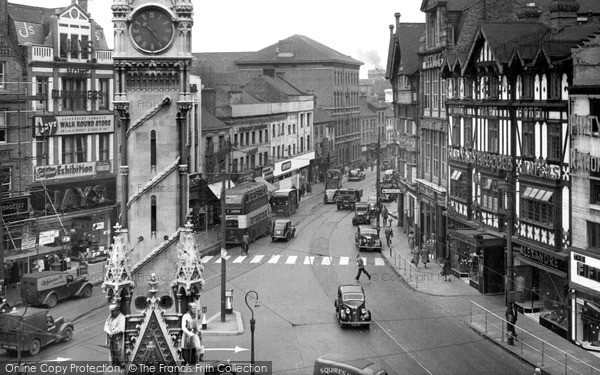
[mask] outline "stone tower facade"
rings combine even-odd
[[[188,209],[188,178],[189,128],[188,113],[192,107],[192,96],[190,92],[191,38],[193,6],[191,0],[115,0],[112,5],[114,26],[115,106],[120,116],[120,127],[118,133],[120,168],[118,187],[120,198],[120,223],[128,234],[128,253],[133,279],[139,281],[138,286],[146,285],[150,274],[155,273],[159,282],[159,295],[172,294],[169,283],[160,281],[168,279],[174,273],[173,260],[177,258],[176,247],[180,233],[187,219]]]

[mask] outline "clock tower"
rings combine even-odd
[[[174,272],[180,237],[186,223],[188,211],[188,169],[190,134],[189,112],[193,105],[190,90],[190,70],[192,62],[191,41],[193,6],[191,0],[114,0],[112,7],[114,28],[115,99],[114,105],[120,116],[120,126],[118,132],[120,164],[118,191],[120,198],[120,214],[121,236],[125,237],[126,251],[133,279],[140,288],[147,287],[149,277],[153,274],[158,278],[158,296],[171,294],[174,287],[163,280],[171,280]],[[137,289],[138,295],[146,295],[146,290]]]

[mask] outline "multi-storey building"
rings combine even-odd
[[[569,312],[569,339],[585,348],[596,351],[600,350],[597,345],[600,331],[600,281],[598,277],[600,266],[600,169],[600,67],[600,38],[597,33],[573,50],[573,82],[569,87],[571,151],[570,163],[571,169],[571,243],[569,261],[569,286],[571,290],[566,310]]]
[[[26,81],[21,80],[19,92],[28,95],[28,101],[19,105],[15,119],[23,126],[15,142],[27,142],[27,146],[13,156],[19,159],[21,178],[18,185],[21,193],[28,192],[34,219],[13,225],[7,233],[9,248],[18,251],[6,258],[19,265],[21,273],[29,272],[38,267],[37,260],[51,253],[75,257],[89,247],[93,255],[107,250],[110,243],[110,230],[115,217],[116,194],[113,133],[115,129],[115,119],[112,106],[113,77],[112,52],[107,47],[102,28],[93,21],[87,10],[87,1],[75,1],[63,8],[46,8],[12,4],[3,2],[3,17],[7,14],[16,33],[16,43],[24,50],[26,65]],[[24,67],[11,64],[9,74],[16,80],[15,72]]]
[[[361,62],[340,53],[324,45],[302,35],[294,35],[250,55],[241,58],[235,62],[241,73],[245,74],[250,78],[260,74],[279,76],[302,91],[314,95],[316,102],[315,106],[321,106],[326,110],[336,119],[335,140],[335,150],[338,164],[348,166],[359,161],[360,155],[359,84],[359,70]]]
[[[369,163],[379,157],[383,160],[384,154],[386,147],[385,120],[387,105],[374,97],[361,96],[359,99],[360,112],[360,119],[361,155],[363,160]]]
[[[387,65],[386,78],[390,80],[393,92],[392,102],[394,111],[396,134],[392,134],[392,143],[395,147],[393,153],[397,158],[396,167],[400,177],[400,184],[404,192],[399,194],[398,201],[399,226],[403,226],[405,233],[416,224],[419,213],[418,208],[417,172],[419,115],[418,106],[419,102],[420,64],[418,52],[420,38],[425,29],[425,23],[400,23],[400,13],[396,13],[395,34],[394,26],[390,24],[390,42]]]
[[[325,110],[321,107],[314,108],[313,124],[313,128],[315,156],[313,172],[313,180],[316,182],[321,180],[321,176],[323,176],[327,170],[337,164],[335,158],[336,153],[334,148],[335,130],[335,119]]]
[[[599,24],[594,22],[577,25],[577,2],[569,0],[554,0],[548,5],[536,6],[532,4],[509,11],[504,8],[495,8],[503,11],[489,19],[502,20],[502,14],[512,14],[522,20],[481,22],[475,35],[464,40],[468,53],[462,57],[459,48],[456,55],[448,58],[444,74],[448,81],[449,152],[450,166],[449,228],[450,252],[455,270],[468,276],[472,285],[484,293],[503,291],[505,274],[509,274],[507,290],[516,292],[513,297],[523,310],[542,310],[540,322],[567,336],[566,304],[568,287],[567,267],[568,261],[567,247],[571,237],[570,210],[570,138],[568,128],[568,94],[566,89],[573,78],[570,47],[598,29]]]

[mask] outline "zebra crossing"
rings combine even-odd
[[[226,256],[227,263],[238,264],[269,264],[294,265],[336,266],[334,265],[345,266],[356,266],[355,258],[345,257],[304,256],[290,255],[262,255],[252,255]],[[384,258],[378,256],[373,257],[362,257],[363,261],[366,266],[385,266]],[[222,263],[222,258],[218,255],[209,255],[202,257],[201,262],[205,264],[211,263],[218,264]]]

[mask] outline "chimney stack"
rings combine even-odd
[[[550,26],[555,32],[564,28],[564,27],[577,25],[577,13],[580,7],[580,5],[577,0],[553,0],[549,8],[550,12]]]
[[[396,32],[398,32],[400,21],[401,14],[398,12],[397,11],[394,15],[396,19]]]
[[[0,0],[0,17],[1,17],[0,21],[0,25],[5,31],[8,27],[8,15],[7,4],[8,0]]]

